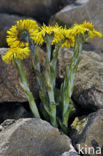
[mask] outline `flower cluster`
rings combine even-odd
[[[102,34],[97,31],[94,27],[92,23],[86,22],[82,24],[76,24],[72,27],[68,29],[62,27],[57,24],[54,26],[48,26],[44,25],[40,28],[36,21],[27,19],[18,21],[16,25],[11,27],[7,32],[7,42],[10,47],[7,53],[2,55],[3,61],[7,63],[14,62],[17,69],[19,73],[20,79],[20,85],[24,91],[29,103],[30,108],[33,114],[36,118],[40,118],[40,114],[42,113],[44,119],[49,120],[54,127],[58,127],[62,129],[64,133],[68,133],[68,121],[70,113],[73,109],[73,105],[71,103],[71,98],[73,91],[76,75],[77,68],[81,58],[82,50],[84,41],[86,41],[90,38],[96,37],[102,37]],[[33,52],[33,57],[32,62],[35,73],[35,77],[40,88],[39,92],[39,96],[42,104],[42,111],[43,112],[39,113],[39,108],[36,103],[33,95],[29,87],[28,78],[27,80],[26,72],[22,65],[21,60],[25,59],[29,57],[31,52]],[[57,88],[56,80],[57,76],[57,63],[59,52],[60,47],[66,47],[68,48],[73,47],[74,49],[72,57],[70,64],[70,67],[66,66],[65,71],[65,75],[64,80],[61,85]],[[39,58],[38,51],[35,45],[41,45],[46,46],[45,61],[43,61],[43,72],[41,72],[41,66]]]
[[[7,34],[7,42],[10,47],[10,48],[7,53],[2,56],[3,62],[4,60],[7,64],[11,62],[14,62],[15,59],[20,59],[22,60],[27,58],[28,56],[29,58],[30,53],[29,42],[28,42],[31,37],[32,37],[32,33],[34,32],[38,32],[39,31],[39,27],[36,21],[27,19],[25,20],[21,20],[16,22],[18,23],[16,25],[11,27],[7,32],[8,36]]]
[[[86,40],[87,40],[96,36],[98,37],[102,37],[102,34],[95,30],[93,24],[88,22],[84,22],[83,24],[76,24],[72,27],[68,29],[66,28],[61,27],[56,24],[55,26],[48,26],[44,25],[40,28],[37,23],[36,21],[27,19],[25,20],[20,20],[19,22],[18,20],[16,25],[11,27],[10,30],[7,31],[7,42],[10,47],[10,49],[7,53],[7,58],[4,54],[3,57],[3,59],[6,63],[18,58],[21,59],[26,58],[28,57],[30,53],[29,46],[29,40],[32,39],[35,45],[43,45],[43,43],[46,43],[46,37],[48,36],[52,36],[52,40],[51,44],[54,45],[60,43],[61,47],[65,47],[63,46],[70,48],[70,47],[74,47],[75,43],[75,37],[80,35],[84,36],[86,33]],[[7,59],[10,54],[10,60],[9,58],[7,62]],[[24,49],[27,52],[23,53]],[[20,52],[18,54],[18,50],[19,48]],[[20,58],[20,54],[21,52],[21,56]]]

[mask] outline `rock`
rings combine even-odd
[[[78,154],[72,145],[71,148],[69,151],[63,153],[61,156],[81,156],[79,155]]]
[[[77,154],[77,152],[66,152],[61,155],[62,156],[81,156]]]
[[[26,16],[35,17],[37,19],[41,20],[42,22],[47,21],[48,17],[56,11],[59,3],[61,1],[59,0],[38,0],[40,1],[36,0],[22,0],[22,2],[19,0],[1,0],[0,3],[0,13],[4,13],[5,12],[9,14],[16,14]]]
[[[0,131],[4,130],[3,129],[3,128],[0,124]]]
[[[58,10],[60,10],[66,6],[71,4],[75,3],[76,0],[60,0],[58,8],[60,9]]]
[[[16,24],[17,20],[24,19],[28,18],[27,17],[14,15],[4,14],[6,13],[2,14],[4,13],[0,13],[0,47],[7,47],[8,46],[6,42],[6,37],[7,33],[6,32],[11,26]]]
[[[73,25],[75,23],[83,23],[85,20],[93,23],[96,29],[102,33],[103,33],[103,20],[102,16],[103,12],[103,1],[101,0],[97,1],[99,0],[76,0],[76,2],[74,4],[66,6],[66,7],[61,10],[57,13],[56,14],[50,21],[51,24],[53,24],[57,22],[61,24],[62,24],[66,25],[65,24],[69,26]],[[94,46],[94,49],[102,50],[103,52],[103,38],[98,39],[98,38],[94,39],[93,39],[89,41],[90,45],[90,48],[93,48]]]
[[[32,117],[32,113],[28,111],[30,110],[26,109],[27,107],[28,109],[29,105],[28,103],[0,103],[0,123],[1,123],[6,120],[9,119],[17,119],[15,120],[22,118],[28,118]]]
[[[94,52],[90,51],[89,52],[83,51],[80,63],[77,71],[75,84],[73,94],[73,99],[76,104],[76,107],[80,110],[86,110],[95,111],[99,108],[103,108],[103,56],[102,54],[100,55]],[[58,67],[59,73],[59,77],[62,78],[64,77],[64,73],[66,64],[70,64],[71,57],[73,53],[65,48],[63,49],[62,49],[59,56]]]
[[[2,124],[1,122],[2,127],[6,129],[7,128],[14,123],[15,123],[15,120],[13,119],[9,119],[5,120]]]
[[[44,121],[37,119],[21,119],[9,126],[1,132],[0,133],[0,155],[11,155],[15,156],[19,155],[38,156],[58,156],[65,152],[70,150],[71,143],[70,139],[66,136],[62,134],[55,128],[45,121]]]
[[[5,53],[8,50],[5,48],[1,48],[0,51],[0,103],[7,102],[26,102],[27,100],[27,99],[24,92],[21,88],[19,82],[19,77],[18,72],[14,66],[15,65],[9,64],[8,65],[3,62],[1,58],[1,54]],[[27,72],[27,76],[29,84],[31,90],[35,96],[36,99],[38,95],[38,86],[36,80],[34,79],[35,77],[34,71],[32,67],[32,56],[26,60],[25,59],[23,63],[23,67]],[[40,60],[42,60],[44,54],[42,50],[39,47],[38,52],[39,54],[40,52]]]
[[[91,156],[95,156],[99,155],[102,156],[103,154],[103,109],[102,109],[100,110],[99,110],[96,112],[89,115],[87,124],[84,129],[83,129],[81,133],[78,137],[77,145],[76,146],[78,150],[79,152],[81,148],[82,151],[80,152],[85,155],[83,156],[87,156],[87,154]]]

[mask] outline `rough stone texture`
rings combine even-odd
[[[74,150],[76,149],[72,149],[67,152],[65,152],[60,156],[81,156]]]
[[[45,121],[44,121],[37,119],[21,119],[17,121],[16,121],[8,127],[2,131],[0,133],[0,155],[7,155],[20,156],[18,155],[27,156],[58,156],[62,154],[64,152],[70,150],[71,141],[70,140],[68,137],[62,134],[57,130],[59,129],[54,128],[48,123]]]
[[[62,156],[81,156],[77,154],[77,152],[66,152],[61,155]]]
[[[71,144],[70,146],[70,150],[63,153],[62,154],[61,156],[81,156],[79,155],[78,155],[77,151],[75,149]]]
[[[7,33],[6,32],[11,26],[16,24],[16,21],[21,19],[25,19],[28,17],[25,17],[14,15],[5,14],[4,12],[4,14],[0,13],[0,47],[7,47],[6,38]]]
[[[58,2],[59,4],[60,0],[21,0],[23,1],[19,0],[1,0],[0,3],[0,12],[3,13],[5,12],[11,14],[16,14],[26,16],[30,16],[38,18],[38,19],[43,21],[44,20],[42,19],[47,20],[46,18],[47,18],[53,13],[57,10]]]
[[[83,51],[80,63],[77,71],[75,85],[73,95],[73,99],[78,107],[78,109],[87,109],[93,111],[94,111],[98,108],[103,108],[103,56],[102,54],[100,55],[94,52],[90,51],[89,52]],[[70,62],[72,53],[71,51],[65,48],[61,50],[59,57],[59,61],[58,65],[59,69],[59,77],[63,78],[64,77],[65,65],[68,64],[69,66]]]
[[[67,24],[69,26],[73,25],[75,23],[83,23],[84,20],[92,22],[95,26],[96,29],[102,33],[103,33],[103,16],[102,18],[103,10],[103,1],[101,0],[76,0],[76,2],[74,4],[66,6],[66,7],[59,12],[51,19],[50,23],[53,24],[57,22],[61,23],[62,24]],[[90,46],[100,50],[103,50],[103,38],[100,39],[96,38],[97,39],[93,39],[88,42],[92,45]]]
[[[3,129],[3,128],[0,124],[0,131],[4,130]]]
[[[84,149],[83,151],[85,156],[87,156],[86,151],[85,153],[85,148],[93,147],[95,149],[95,153],[93,153],[93,149],[92,151],[91,149],[90,156],[96,156],[99,154],[95,154],[100,151],[97,151],[99,146],[101,148],[100,152],[101,150],[101,154],[98,155],[101,156],[103,155],[103,109],[102,109],[98,111],[89,115],[89,116],[87,124],[80,135],[78,137],[77,145],[78,143],[82,149],[83,147]],[[78,148],[79,148],[78,144],[77,147]]]
[[[13,101],[11,102],[15,101],[22,102],[27,101],[25,94],[21,88],[19,84],[19,77],[18,72],[13,64],[8,64],[8,65],[3,62],[1,58],[1,54],[5,53],[8,50],[5,48],[1,48],[0,51],[0,102],[8,102]],[[32,55],[29,59],[25,60],[24,59],[23,66],[24,70],[28,71],[27,72],[27,76],[28,80],[31,90],[35,96],[36,98],[38,94],[37,91],[38,87],[36,82],[34,78],[35,78],[34,71],[32,67]],[[42,57],[44,53],[43,52],[39,47],[38,51],[40,54],[40,60],[42,60]]]

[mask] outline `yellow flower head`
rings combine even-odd
[[[85,21],[82,25],[86,30],[87,28],[88,34],[88,38],[86,39],[97,37],[95,36],[99,37],[102,37],[102,34],[95,29],[92,23],[87,22]]]
[[[60,27],[56,24],[55,26],[48,26],[44,25],[41,27],[41,31],[39,32],[34,32],[33,35],[32,39],[34,40],[37,45],[41,45],[45,42],[45,38],[48,34],[48,36],[53,35],[53,39],[52,44],[55,44],[60,42],[64,37],[62,33],[62,28]]]
[[[81,34],[84,35],[84,33],[88,30],[80,24],[79,26],[79,24],[75,24],[70,30],[72,31],[69,31],[69,35],[72,36],[76,37],[76,36]]]
[[[94,28],[93,24],[85,21],[84,23],[79,25],[80,24],[75,24],[71,29],[70,35],[76,37],[78,35],[82,34],[84,36],[86,32],[88,35],[88,36],[86,40],[89,40],[87,39],[92,38],[97,36],[98,37],[102,37],[102,34],[95,29]]]
[[[10,47],[23,47],[28,46],[27,38],[32,37],[32,33],[35,31],[37,32],[39,29],[39,27],[36,21],[29,19],[24,19],[26,20],[21,20],[17,21],[17,24],[16,25],[11,27],[7,32],[8,36],[7,34],[7,42]]]
[[[60,43],[64,41],[65,37],[64,29],[61,27],[59,27],[59,28],[55,30],[54,34],[54,38],[53,39],[52,44],[56,44]]]
[[[9,64],[11,62],[15,62],[13,61],[17,59],[21,59],[22,60],[27,58],[28,56],[29,58],[30,53],[30,49],[28,47],[22,48],[16,47],[18,48],[10,48],[7,52],[6,54],[2,55],[2,59],[5,63]]]
[[[64,36],[64,40],[61,46],[62,47],[68,47],[66,48],[74,47],[74,45],[75,41],[74,36],[71,35],[71,29],[66,29],[66,28],[62,30],[62,32]]]
[[[92,23],[88,22],[85,21],[83,24],[81,24],[83,27],[89,30],[93,31],[94,27]]]
[[[75,41],[73,37],[72,38],[68,38],[64,41],[65,42],[61,44],[61,47],[65,47],[69,48],[74,47],[74,45]]]

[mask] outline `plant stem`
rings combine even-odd
[[[48,41],[46,45],[47,53],[49,62],[50,62],[51,56],[51,43]]]
[[[65,80],[64,79],[64,84],[67,84],[63,86],[65,87],[63,89],[64,93],[64,97],[66,98],[64,98],[63,107],[62,120],[63,118],[63,123],[67,128],[68,122],[68,121],[70,110],[72,110],[72,107],[70,105],[71,98],[73,91],[75,80],[76,73],[80,59],[80,57],[81,55],[83,42],[81,37],[76,37],[75,45],[74,49],[74,53],[71,61],[70,68],[69,70],[67,67],[66,74],[67,74]]]
[[[30,108],[33,114],[36,118],[40,118],[40,117],[37,106],[36,105],[32,92],[30,91],[26,76],[26,74],[22,67],[21,61],[18,59],[19,60],[15,60],[15,63],[17,68],[20,75],[21,80],[20,83],[20,84],[24,91],[28,99]]]
[[[51,63],[51,45],[53,37],[52,34],[51,36],[47,36],[46,39],[46,47],[47,51],[46,62],[45,67],[46,65],[46,72],[45,70],[44,74],[46,81],[47,91],[49,99],[49,107],[50,113],[49,115],[51,123],[54,127],[57,127],[56,114],[56,105],[54,92],[55,82],[54,84],[55,80],[55,73],[53,65]]]
[[[48,59],[49,63],[51,59],[51,44],[53,39],[53,35],[48,36],[50,35],[46,35],[45,39],[46,43],[46,48]]]
[[[50,64],[47,60],[48,64],[47,62],[47,68],[45,72],[44,71],[44,75],[46,80],[47,91],[49,99],[49,106],[50,114],[49,117],[50,115],[50,120],[53,126],[57,127],[56,114],[56,105],[54,93],[54,80],[52,76],[52,72],[51,69]]]

